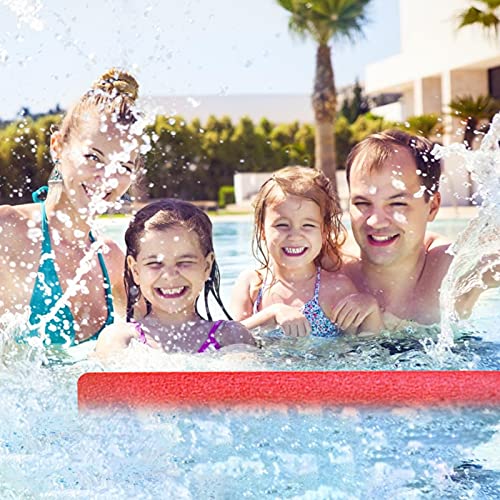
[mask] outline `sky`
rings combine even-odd
[[[186,0],[82,0],[77,2],[62,0],[0,0],[0,119],[11,119],[24,105],[34,112],[44,112],[58,104],[65,108],[86,91],[97,77],[111,67],[118,66],[130,70],[139,79],[141,96],[181,95],[186,96],[258,94],[310,94],[314,77],[315,43],[295,38],[288,30],[288,13],[273,0]],[[332,47],[336,85],[342,86],[364,78],[364,69],[367,64],[399,53],[399,0],[372,0],[368,12],[369,22],[364,30],[365,36],[352,44],[348,41],[334,41]]]

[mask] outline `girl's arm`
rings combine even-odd
[[[252,270],[241,273],[237,280],[232,293],[231,310],[234,319],[241,322],[243,326],[250,330],[259,327],[263,327],[274,328],[280,325],[286,335],[295,336],[301,336],[308,335],[311,330],[309,323],[302,313],[297,308],[284,304],[273,304],[253,314],[252,285],[257,278],[257,272]]]
[[[137,338],[137,333],[133,325],[129,323],[119,322],[115,322],[104,329],[99,336],[96,343],[94,353],[97,358],[104,360],[126,349],[129,345],[132,338]]]
[[[219,333],[218,335],[220,339],[219,343],[223,347],[235,344],[248,344],[253,346],[255,345],[255,341],[249,330],[240,323],[236,321],[228,321],[219,329]]]
[[[382,313],[375,297],[367,293],[359,293],[350,278],[341,273],[334,273],[334,277],[328,277],[331,281],[328,290],[330,293],[330,303],[335,305],[331,308],[330,319],[338,325],[340,329],[350,334],[363,332],[378,333],[384,328]]]
[[[348,333],[357,333],[368,332],[378,334],[384,327],[382,313],[376,299],[371,294],[358,292],[349,295],[340,300],[333,309],[331,318],[340,328]]]
[[[237,321],[245,320],[251,316],[253,311],[253,303],[250,292],[250,286],[253,280],[256,276],[256,271],[250,270],[246,270],[239,275],[232,290],[231,298],[230,311],[233,318]]]

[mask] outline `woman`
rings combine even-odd
[[[112,240],[96,241],[90,229],[96,214],[119,200],[129,187],[139,160],[140,131],[134,104],[137,97],[138,83],[129,73],[113,69],[104,74],[64,117],[59,130],[52,134],[50,145],[54,168],[49,179],[49,187],[41,188],[33,194],[34,203],[24,205],[0,207],[0,268],[3,284],[0,291],[0,308],[5,311],[22,312],[29,308],[29,335],[41,335],[45,343],[72,345],[96,337],[104,327],[112,322],[115,314],[111,291],[122,309],[124,297],[123,282],[124,255]]]

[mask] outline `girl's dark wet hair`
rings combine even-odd
[[[125,234],[126,249],[126,256],[132,256],[135,260],[140,250],[140,240],[148,230],[165,230],[175,226],[179,226],[195,233],[198,237],[201,249],[205,256],[214,251],[212,235],[212,224],[205,212],[191,203],[182,200],[167,198],[147,205],[137,212],[130,224]],[[216,260],[214,259],[209,277],[204,286],[204,299],[208,320],[213,320],[209,310],[208,297],[211,293],[228,319],[232,319],[223,305],[220,295],[220,273]],[[133,275],[126,259],[124,281],[127,298],[127,322],[134,318],[134,307],[139,301],[142,295],[140,289],[134,282]],[[148,315],[151,311],[151,304],[145,299]]]

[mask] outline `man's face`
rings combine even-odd
[[[389,266],[413,259],[423,246],[427,223],[435,218],[440,202],[439,194],[435,194],[428,202],[424,195],[424,188],[416,171],[416,165],[412,155],[402,147],[394,150],[394,152],[382,165],[380,169],[369,171],[363,168],[364,155],[360,154],[352,164],[350,178],[350,212],[353,234],[361,250],[361,256],[364,261],[381,266]]]

